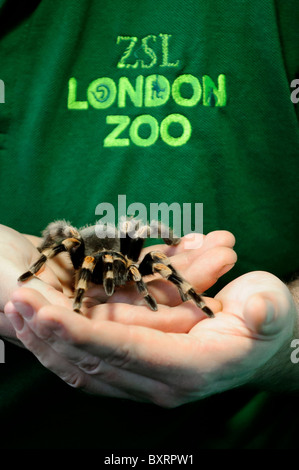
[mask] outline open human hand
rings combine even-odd
[[[281,281],[271,274],[263,272],[251,272],[237,279],[228,285],[217,295],[213,305],[216,315],[215,319],[208,319],[190,302],[173,307],[161,306],[158,313],[146,312],[147,307],[118,303],[112,303],[94,307],[90,313],[90,318],[74,314],[70,309],[50,305],[41,294],[30,289],[20,289],[13,294],[12,301],[6,305],[6,312],[16,329],[18,338],[32,351],[43,364],[71,385],[92,393],[152,402],[165,407],[173,407],[239,386],[251,380],[291,337],[295,316],[293,301],[288,290]],[[217,300],[222,307],[217,312]]]
[[[206,317],[191,301],[183,304],[174,286],[163,280],[154,279],[149,285],[159,304],[159,312],[153,313],[145,305],[135,305],[139,298],[134,298],[131,288],[119,290],[107,304],[85,308],[85,317],[75,314],[68,305],[51,305],[51,301],[37,291],[23,287],[15,292],[5,308],[5,312],[17,331],[17,336],[27,348],[31,350],[43,364],[70,384],[81,387],[88,391],[99,394],[103,393],[119,396],[130,396],[124,390],[120,390],[103,379],[100,364],[105,364],[101,357],[90,353],[88,343],[81,358],[77,357],[78,348],[71,345],[68,339],[62,335],[58,343],[52,339],[57,337],[55,330],[57,326],[72,336],[72,330],[68,330],[68,320],[81,329],[81,321],[84,325],[81,339],[88,342],[85,336],[103,325],[117,325],[129,330],[140,327],[145,335],[161,333],[165,334],[180,333],[185,336],[191,328]],[[184,239],[181,244],[175,247],[159,246],[154,249],[164,249],[174,266],[182,272],[198,291],[202,291],[214,284],[219,277],[230,269],[236,261],[236,255],[233,250],[234,238],[229,232],[218,231],[207,235],[197,249],[187,250],[184,243],[189,241]],[[222,303],[210,298],[207,303],[216,313]],[[101,294],[90,294],[87,302]],[[136,399],[140,399],[138,391],[131,396]],[[29,311],[34,312],[31,319],[26,318]],[[90,290],[98,291],[98,286]]]
[[[0,225],[0,336],[16,343],[15,331],[4,314],[4,306],[9,300],[13,291],[19,286],[17,279],[32,263],[36,259],[39,254],[36,248],[40,241],[39,237],[26,236],[4,225]],[[68,298],[71,294],[70,282],[71,278],[71,270],[65,257],[59,257],[46,264],[40,272],[38,277],[33,277],[25,285],[41,293],[51,303],[58,304],[67,307],[72,304]]]
[[[32,263],[37,260],[40,255],[36,248],[41,242],[41,238],[29,235],[23,235],[12,229],[2,225],[0,231],[0,335],[9,339],[15,339],[15,332],[10,323],[3,314],[4,306],[8,301],[13,291],[19,286],[29,287],[41,292],[50,303],[71,308],[71,299],[73,295],[74,271],[68,253],[61,253],[54,258],[48,260],[36,276],[32,277],[23,284],[17,282],[18,277],[25,272]],[[233,265],[235,255],[230,248],[234,243],[234,237],[227,232],[217,231],[205,236],[199,235],[194,239],[198,249],[185,249],[195,244],[187,238],[177,247],[170,247],[164,244],[154,247],[144,249],[142,255],[154,248],[167,252],[168,255],[179,254],[176,259],[179,268],[186,270],[192,261],[197,267],[193,274],[196,275],[202,265],[203,273],[208,260],[213,254],[218,261],[210,266],[204,279],[200,271],[197,284],[205,289],[215,283],[216,277],[226,272]],[[129,286],[118,291],[112,298],[108,298],[101,286],[95,286],[87,292],[83,309],[86,314],[90,307],[107,301],[118,302],[143,303],[142,298],[137,293],[135,286]],[[179,298],[178,292],[174,288],[160,281],[155,280],[151,283],[154,294],[158,294],[160,303],[164,304],[177,302]],[[228,255],[232,255],[231,265],[226,266],[226,258],[230,262]],[[195,262],[200,257],[200,264]]]
[[[165,407],[172,407],[233,388],[246,383],[252,379],[268,360],[272,358],[286,341],[290,341],[295,317],[294,305],[290,293],[281,281],[271,274],[263,272],[251,272],[229,283],[216,297],[213,303],[207,302],[215,310],[216,318],[208,319],[190,302],[172,307],[160,306],[158,313],[148,312],[147,307],[118,303],[105,304],[90,309],[90,318],[80,315],[75,316],[70,309],[51,305],[40,293],[26,288],[17,290],[4,310],[16,329],[18,338],[33,352],[42,363],[69,384],[92,393],[152,402]]]
[[[216,314],[216,318],[210,320],[191,302],[181,303],[173,288],[164,281],[153,280],[150,284],[160,305],[157,313],[150,312],[147,307],[133,304],[130,289],[122,291],[107,303],[87,308],[84,316],[75,314],[69,306],[53,305],[39,292],[25,287],[15,291],[4,310],[17,331],[17,336],[30,351],[46,366],[69,384],[92,393],[152,402],[163,406],[172,407],[244,384],[251,380],[291,337],[295,318],[295,310],[291,295],[285,285],[273,275],[263,272],[251,272],[229,283],[214,299],[205,299]],[[196,288],[212,285],[220,275],[227,271],[236,260],[233,250],[233,237],[226,232],[213,232],[205,238],[202,246],[193,252],[184,250],[184,241],[181,247],[166,247],[174,265],[183,272]]]

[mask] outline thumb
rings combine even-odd
[[[283,332],[286,334],[290,334],[293,329],[294,323],[294,316],[292,316],[292,300],[287,288],[269,292],[259,292],[249,297],[244,307],[244,317],[247,324],[254,333],[267,337],[274,336]]]

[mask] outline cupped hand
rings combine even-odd
[[[4,307],[17,287],[22,285],[17,280],[20,275],[27,271],[29,267],[40,255],[36,247],[41,240],[36,237],[25,236],[18,232],[4,225],[0,225],[0,336],[15,342],[16,337],[15,332],[10,323],[4,314]],[[26,282],[26,286],[31,288],[42,294],[49,302],[67,307],[71,306],[71,302],[68,296],[71,293],[67,286],[70,276],[69,270],[66,259],[58,256],[56,261],[45,265],[40,272],[38,277],[34,277]]]
[[[91,319],[74,313],[69,309],[50,305],[40,293],[29,289],[21,289],[13,294],[12,302],[7,305],[6,312],[17,331],[17,335],[27,348],[31,350],[43,364],[71,385],[92,393],[150,402],[166,407],[173,407],[248,383],[278,351],[285,342],[290,342],[295,317],[293,301],[286,287],[273,275],[263,272],[251,272],[237,279],[224,288],[218,295],[213,306],[222,306],[216,313],[216,318],[208,319],[190,302],[172,307],[161,306],[158,313],[145,312],[146,307],[117,303],[94,307]],[[110,315],[117,321],[109,320]]]
[[[6,304],[5,312],[17,331],[17,336],[27,348],[31,350],[43,364],[68,383],[92,393],[149,401],[165,406],[174,406],[234,386],[244,379],[244,359],[251,351],[250,341],[254,335],[245,322],[243,314],[244,299],[225,303],[225,290],[218,295],[218,299],[207,299],[208,304],[216,314],[216,319],[209,319],[190,301],[183,304],[174,294],[173,286],[164,281],[152,280],[149,290],[156,289],[155,295],[160,305],[158,312],[152,312],[145,306],[121,302],[128,293],[121,292],[117,301],[89,308],[84,316],[75,314],[69,307],[54,305],[39,292],[26,288],[19,289],[13,293],[11,301]],[[209,287],[236,262],[236,256],[232,249],[234,238],[228,232],[213,232],[204,238],[202,246],[193,251],[184,249],[184,242],[177,247],[165,248],[172,262],[197,289],[201,291]],[[238,381],[235,374],[241,366],[242,372]],[[172,306],[164,305],[171,300]],[[236,302],[239,307],[235,312]]]
[[[0,225],[0,336],[15,340],[15,332],[10,323],[3,314],[5,305],[9,300],[13,291],[18,287],[29,287],[41,293],[50,303],[70,308],[72,304],[74,277],[74,270],[67,253],[62,253],[48,261],[36,275],[24,283],[17,283],[18,277],[25,272],[39,258],[40,254],[36,248],[41,242],[40,238],[29,235],[24,235],[8,227]],[[164,244],[144,249],[142,257],[151,249],[160,249],[170,256],[174,255],[176,265],[179,269],[188,270],[191,264],[195,266],[194,276],[198,282],[197,285],[204,291],[214,283],[218,277],[231,268],[235,261],[235,255],[231,248],[234,244],[234,237],[227,231],[216,231],[206,236],[198,235],[192,241],[187,237],[183,239],[180,245],[175,247],[169,247]],[[108,298],[101,286],[92,286],[86,294],[83,310],[87,315],[91,307],[107,301],[118,302],[143,303],[134,286],[129,286],[116,292],[113,297]],[[154,280],[151,284],[153,293],[162,304],[179,302],[179,296],[175,288],[156,279],[152,276],[147,278]],[[206,270],[207,262],[212,257],[216,261]]]
[[[215,299],[206,299],[207,303],[215,312],[217,318],[209,319],[191,302],[182,303],[174,287],[165,281],[155,278],[149,279],[149,288],[158,300],[159,312],[151,312],[142,302],[131,286],[118,292],[103,305],[97,305],[103,300],[101,288],[95,287],[91,289],[85,307],[85,316],[76,314],[72,311],[70,298],[62,292],[70,290],[69,282],[72,272],[65,270],[63,258],[59,263],[46,267],[39,276],[45,280],[32,279],[25,287],[15,290],[5,307],[6,316],[13,326],[20,341],[47,367],[69,384],[92,393],[152,402],[167,407],[175,406],[232,388],[252,381],[278,353],[282,346],[290,343],[296,316],[295,307],[289,290],[278,278],[267,272],[252,272],[236,279],[219,292]],[[234,238],[227,232],[213,232],[202,239],[203,243],[198,248],[186,249],[185,240],[177,247],[156,246],[151,249],[163,249],[171,258],[172,264],[201,292],[214,284],[218,278],[232,267],[237,258],[233,250]],[[1,234],[5,248],[2,254],[7,269],[2,269],[1,275],[16,278],[32,261],[36,254],[25,238],[9,230]],[[3,299],[9,295],[5,290]],[[282,372],[278,366],[277,375]]]

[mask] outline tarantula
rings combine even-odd
[[[139,292],[143,297],[148,306],[153,310],[158,309],[156,300],[149,292],[143,276],[158,273],[164,278],[173,283],[177,288],[183,301],[191,299],[210,317],[215,316],[201,296],[194,289],[174,268],[165,254],[159,251],[151,251],[139,262],[139,258],[146,238],[155,230],[157,238],[161,238],[169,245],[176,245],[180,242],[180,238],[175,237],[172,230],[161,223],[153,221],[150,225],[145,225],[135,219],[126,219],[120,223],[118,228],[109,224],[89,226],[78,229],[64,220],[50,223],[43,232],[43,240],[41,245],[38,249],[42,256],[31,266],[29,270],[19,277],[18,281],[24,282],[38,272],[47,261],[65,250],[69,255],[76,273],[73,310],[79,314],[84,296],[91,282],[103,286],[108,297],[113,294],[116,287],[124,285],[129,281],[134,281]]]

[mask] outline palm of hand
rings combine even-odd
[[[151,290],[160,304],[158,313],[152,313],[145,307],[138,304],[138,296],[133,294],[131,286],[119,291],[103,305],[99,305],[103,300],[101,289],[97,286],[89,291],[89,306],[85,311],[86,316],[76,315],[71,310],[71,291],[72,269],[66,270],[65,258],[53,260],[40,276],[53,286],[41,294],[30,289],[23,288],[16,291],[6,306],[5,312],[17,329],[17,336],[38,358],[41,362],[71,385],[78,386],[93,393],[151,401],[166,406],[173,406],[245,383],[275,353],[290,334],[293,322],[291,301],[281,282],[269,273],[258,272],[245,275],[237,279],[224,288],[214,299],[207,299],[208,304],[216,314],[216,319],[207,319],[197,307],[189,302],[182,304],[175,289],[164,281],[154,280],[150,283]],[[176,248],[163,248],[169,256],[174,255],[172,262],[200,292],[214,284],[218,277],[229,270],[236,260],[232,247],[234,242],[233,237],[226,232],[213,232],[205,238],[202,246],[196,250],[185,251],[184,244]],[[267,324],[267,315],[271,314],[271,307],[278,319]],[[29,318],[25,315],[28,305],[35,314]]]

